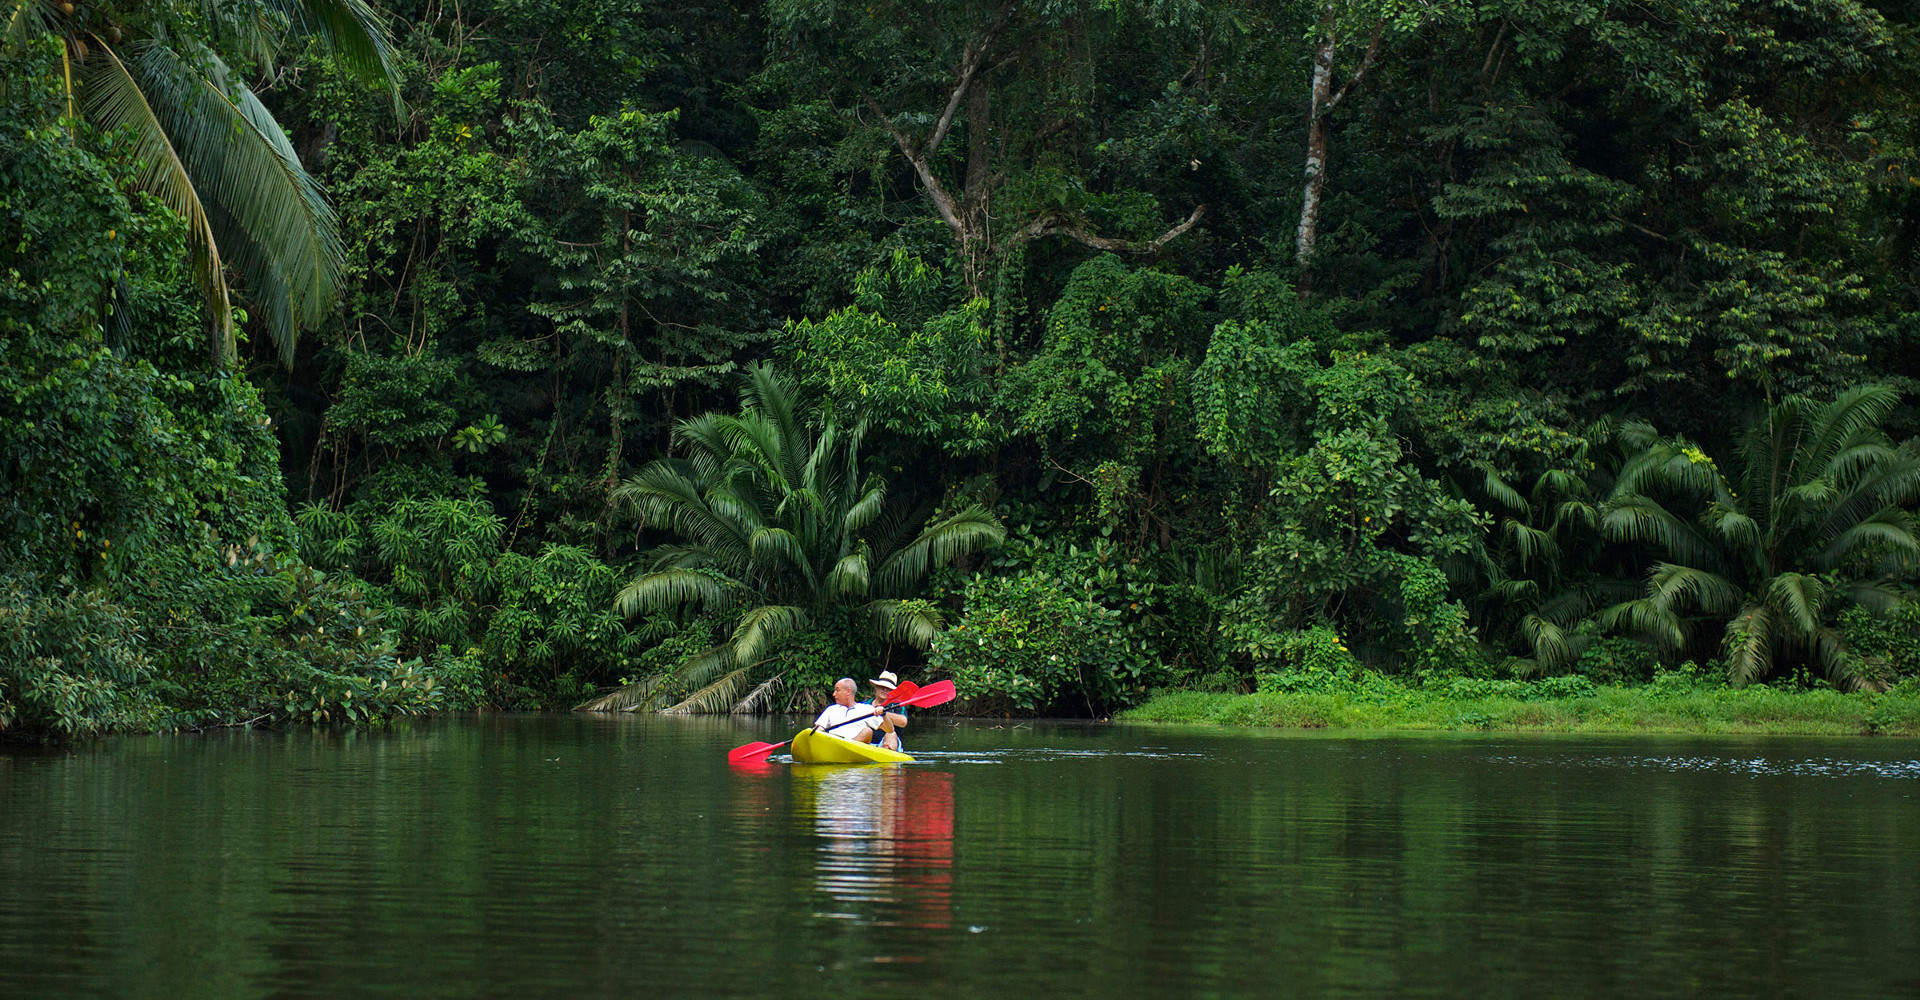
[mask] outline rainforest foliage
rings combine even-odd
[[[0,54],[0,732],[27,736],[286,720],[349,721],[473,706],[779,710],[817,704],[834,677],[882,668],[954,679],[976,710],[1108,715],[1161,690],[1304,692],[1648,683],[1682,669],[1691,683],[1883,691],[1920,672],[1914,509],[1920,501],[1920,7],[1853,0],[1273,2],[496,0],[374,8],[358,0],[7,0]]]

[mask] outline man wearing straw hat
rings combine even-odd
[[[883,748],[901,752],[901,740],[898,731],[908,725],[905,707],[890,707],[880,718],[877,725],[870,723],[871,729],[865,729],[857,739],[873,740],[873,728],[878,730],[878,741]],[[896,674],[891,671],[882,671],[880,675],[870,681],[873,692],[871,703],[876,707],[894,691],[898,683]]]

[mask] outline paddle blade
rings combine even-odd
[[[956,692],[952,681],[941,681],[921,687],[916,694],[894,703],[906,706],[927,707],[948,703],[956,698]]]
[[[752,743],[738,747],[729,752],[728,759],[730,763],[744,763],[762,760],[791,741],[786,741],[779,743],[770,743],[760,742]]]
[[[901,704],[914,696],[919,690],[919,685],[911,681],[901,683],[890,692],[886,698],[881,701],[879,705]]]

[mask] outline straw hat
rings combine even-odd
[[[873,686],[890,689],[897,687],[898,683],[896,674],[891,671],[882,671],[880,676],[870,681]]]

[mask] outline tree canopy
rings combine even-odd
[[[1367,668],[1418,683],[1578,674],[1627,683],[1687,664],[1730,682],[1884,687],[1920,671],[1911,527],[1920,295],[1920,75],[1910,7],[1843,0],[1340,3],[780,0],[719,6],[664,0],[364,4],[359,0],[93,4],[8,0],[0,78],[0,613],[17,649],[97,634],[98,658],[0,667],[0,726],[62,730],[499,706],[799,709],[862,661],[955,678],[979,707],[1102,715],[1170,687],[1248,690],[1314,671]]]

